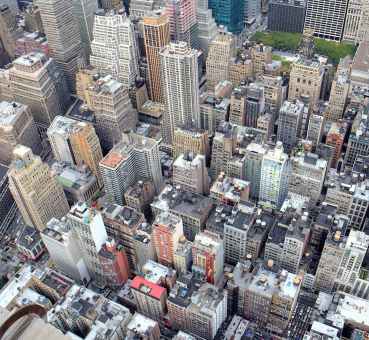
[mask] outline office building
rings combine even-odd
[[[340,120],[345,112],[346,106],[348,100],[348,96],[350,88],[350,67],[352,61],[350,57],[345,58],[340,60],[331,88],[328,107],[325,113],[325,117],[327,121],[331,121],[335,122]]]
[[[66,89],[62,73],[57,68],[54,59],[48,59],[43,53],[33,53],[17,58],[13,63],[13,67],[9,70],[9,74],[11,86],[13,92],[14,100],[29,107],[34,118],[35,122],[40,129],[46,129],[57,115],[63,115],[69,102],[69,93]]]
[[[89,123],[81,122],[62,116],[56,116],[52,123],[47,131],[47,135],[55,158],[58,162],[65,162],[79,166],[83,164],[88,166],[102,186],[101,177],[99,171],[99,163],[102,158],[102,152],[99,140],[93,126]]]
[[[227,28],[228,31],[235,34],[239,33],[243,30],[244,24],[244,2],[237,0],[209,0],[209,8],[212,10],[214,18],[218,26],[222,25]]]
[[[171,41],[178,42],[180,41],[185,42],[192,48],[198,48],[198,26],[196,12],[196,2],[192,0],[165,0],[165,13],[169,19],[170,29],[170,33]]]
[[[53,217],[60,218],[68,212],[69,208],[65,195],[62,188],[57,182],[55,175],[52,174],[47,164],[42,162],[39,156],[35,156],[30,148],[20,145],[13,150],[13,162],[11,163],[8,175],[9,179],[9,187],[26,224],[33,226],[40,230],[44,229],[48,221]]]
[[[169,20],[165,13],[160,11],[158,12],[151,12],[144,17],[143,22],[144,37],[145,51],[147,60],[148,82],[148,88],[149,96],[152,101],[164,103],[164,100],[162,90],[162,83],[160,67],[160,50],[169,44],[170,40],[169,24]]]
[[[93,38],[91,42],[91,65],[96,68],[101,75],[105,76],[110,75],[121,83],[126,87],[130,87],[134,85],[136,79],[139,75],[138,62],[138,48],[136,42],[133,24],[125,14],[110,12],[98,11],[95,15],[94,23]],[[109,35],[109,39],[105,38]]]
[[[200,155],[204,156],[208,160],[210,155],[209,136],[208,131],[202,129],[191,127],[177,127],[174,132],[173,142],[174,152],[174,157],[179,157],[181,154],[192,153],[195,155]]]
[[[246,106],[245,111],[245,126],[256,128],[258,119],[264,112],[265,105],[264,88],[262,85],[255,83],[250,83],[246,88],[246,95],[245,102]]]
[[[0,104],[0,142],[1,146],[0,155],[0,163],[7,165],[9,165],[12,159],[13,151],[17,144],[20,144],[31,148],[34,154],[38,155],[42,152],[41,141],[36,128],[33,117],[28,107],[19,103],[2,101]]]
[[[160,263],[169,267],[173,266],[174,260],[174,253],[178,246],[179,241],[183,236],[183,224],[181,218],[167,212],[162,212],[157,215],[154,221],[153,228],[153,241],[157,256]]]
[[[261,1],[250,0],[246,0],[244,4],[244,21],[245,27],[246,27],[250,26],[256,22],[259,23],[261,19]]]
[[[117,12],[123,9],[123,1],[119,0],[101,0],[101,6],[104,10],[108,12],[112,10]]]
[[[190,153],[180,155],[174,162],[173,165],[173,185],[175,186],[180,185],[184,190],[201,194],[209,194],[209,177],[208,172],[206,166],[206,158],[202,155],[197,155]]]
[[[58,270],[80,283],[90,282],[90,276],[84,259],[83,258],[82,249],[79,245],[77,235],[74,229],[70,228],[65,218],[60,219],[52,218],[47,224],[45,229],[41,233],[41,237],[47,249],[51,259]]]
[[[214,19],[212,11],[209,7],[208,0],[202,0],[197,2],[196,15],[197,22],[198,26],[198,46],[199,50],[203,51],[204,55],[206,56],[208,55],[209,45],[215,38],[217,34],[218,28],[217,30],[217,25]]]
[[[319,100],[323,81],[324,71],[319,62],[304,59],[300,59],[293,63],[290,75],[289,89],[288,94],[288,100],[293,100],[298,99],[303,101],[308,102],[311,107],[317,104]]]
[[[18,30],[18,26],[16,21],[15,12],[12,12],[10,7],[5,4],[0,4],[0,36],[2,43],[2,48],[10,59],[14,59],[15,55],[16,45],[16,41],[20,34],[20,30]]]
[[[145,221],[144,215],[127,206],[123,206],[106,202],[101,202],[101,211],[105,227],[109,237],[120,242],[123,246],[128,262],[131,274],[137,272],[138,264],[144,263],[141,256],[144,254],[137,253],[135,239],[138,231]]]
[[[301,287],[301,278],[284,270],[280,270],[270,261],[266,264],[262,263],[256,264],[256,267],[251,271],[250,262],[239,262],[234,269],[233,274],[232,282],[238,289],[238,314],[249,320],[256,322],[259,327],[263,327],[273,333],[281,335],[285,332],[292,317],[292,314],[296,305]]]
[[[246,122],[246,94],[247,90],[245,86],[241,86],[235,88],[232,93],[230,103],[229,118],[229,122],[236,125],[245,126]]]
[[[212,199],[202,195],[186,191],[180,188],[175,188],[170,185],[166,185],[151,205],[154,215],[156,216],[162,212],[168,212],[173,214],[182,219],[184,234],[188,240],[193,241],[196,234],[203,230],[205,224],[213,205]]]
[[[298,100],[293,101],[285,101],[280,109],[278,123],[277,140],[282,142],[285,150],[289,152],[296,146],[298,139],[301,135],[302,123],[303,116],[305,108],[304,103]]]
[[[300,195],[308,197],[312,201],[317,202],[320,198],[327,169],[327,161],[312,153],[303,154],[297,155],[291,159],[291,174],[289,182],[289,191]]]
[[[146,218],[150,217],[151,213],[150,205],[153,200],[155,196],[155,188],[151,180],[139,180],[134,184],[130,187],[127,190],[124,194],[124,198],[126,203],[129,207],[133,208],[143,213],[146,217]]]
[[[252,77],[253,75],[253,65],[250,53],[248,53],[249,51],[244,50],[240,52],[230,60],[229,73],[229,81],[231,81],[234,87],[239,86],[241,82]]]
[[[192,126],[199,127],[200,112],[199,103],[198,65],[198,52],[192,49],[184,42],[171,43],[160,52],[160,65],[162,73],[163,87],[163,94],[165,98],[165,109],[163,119],[163,139],[165,143],[172,144],[174,137],[174,131],[177,126]]]
[[[168,297],[168,315],[170,320],[173,325],[174,329],[180,329],[195,335],[195,336],[210,340],[214,338],[221,325],[227,316],[227,295],[226,291],[208,283],[204,283],[195,278],[192,273],[188,273],[179,277],[176,285],[172,288]]]
[[[71,92],[75,92],[75,75],[79,66],[84,65],[85,61],[84,51],[82,45],[80,32],[77,20],[73,12],[73,5],[72,0],[67,0],[62,2],[55,0],[40,0],[37,4],[40,10],[41,17],[46,36],[48,41],[51,52],[51,56],[55,59],[57,65],[66,77],[68,86]]]
[[[114,145],[120,141],[122,132],[133,130],[136,126],[137,120],[137,111],[132,106],[128,93],[128,89],[120,82],[112,78],[113,77],[109,75],[95,81],[94,85],[90,91],[92,106],[95,114],[96,122],[96,131],[100,139],[103,149],[110,150]]]
[[[206,69],[207,85],[209,89],[214,89],[217,84],[222,81],[229,79],[230,60],[235,56],[236,52],[235,39],[232,34],[224,30],[219,30],[217,35],[213,41],[209,45],[209,50],[208,55],[206,61]]]
[[[318,113],[317,114],[313,113],[310,115],[309,122],[307,132],[306,139],[312,143],[313,150],[314,149],[320,144],[322,138],[325,124],[325,120],[324,116]]]
[[[41,18],[40,10],[37,5],[34,4],[29,2],[26,6],[28,7],[24,8],[23,6],[22,10],[24,14],[24,18],[25,30],[28,32],[39,32],[43,34],[44,34],[44,30]],[[23,1],[19,1],[20,4]]]
[[[136,304],[138,312],[139,312],[155,320],[159,321],[166,314],[167,308],[166,304],[167,302],[167,293],[166,289],[158,285],[151,282],[140,276],[136,276],[132,281],[130,287],[135,299]]]
[[[7,166],[0,164],[0,222],[0,230],[7,230],[12,222],[14,217],[17,212],[17,207],[9,187],[8,171],[9,169]]]
[[[131,319],[127,325],[127,335],[128,339],[142,338],[152,340],[160,340],[160,330],[158,322],[155,321],[143,315],[136,312]]]
[[[41,33],[32,31],[31,33],[27,32],[23,32],[21,36],[16,40],[16,55],[17,57],[34,52],[40,52],[48,56],[50,52],[47,40]]]
[[[156,261],[157,258],[152,235],[152,228],[151,224],[144,222],[138,226],[135,232],[133,239],[133,244],[136,256],[136,267],[139,272],[142,272],[143,266],[149,261]]]
[[[333,147],[334,151],[333,156],[331,162],[331,168],[336,168],[340,159],[343,145],[346,133],[346,128],[344,124],[340,123],[332,123],[326,137],[326,144]],[[356,158],[354,148],[349,144],[352,144],[352,146],[356,146],[355,139],[355,132],[350,134],[350,138],[349,139],[348,146],[345,158],[345,164],[349,166],[353,163]],[[351,135],[353,137],[351,140]],[[352,143],[349,142],[352,141]],[[360,145],[360,143],[357,144]]]
[[[284,153],[283,144],[278,141],[276,147],[273,149],[268,151],[264,157],[262,162],[260,186],[259,201],[262,205],[273,208],[280,208],[287,195],[290,171],[290,167],[287,154]]]
[[[304,0],[274,0],[269,2],[268,7],[268,30],[272,31],[291,32],[295,32],[302,33],[304,28],[305,13],[306,9],[306,4]]]
[[[73,13],[79,26],[80,35],[83,49],[87,60],[88,60],[91,53],[91,48],[90,44],[93,39],[94,13],[98,10],[98,0],[72,0],[73,4]]]
[[[348,2],[348,0],[336,0],[332,2],[328,0],[318,1],[320,0],[307,0],[306,7],[306,12],[304,25],[304,29],[309,29],[313,31],[315,36],[319,38],[337,41],[341,41],[343,35]]]
[[[254,73],[256,76],[263,75],[266,65],[271,63],[272,61],[272,48],[269,46],[265,46],[262,44],[257,44],[251,47],[251,58],[253,63]]]
[[[40,232],[33,227],[28,226],[24,226],[17,237],[15,241],[17,250],[21,257],[22,257],[26,260],[31,261],[35,261],[40,258],[43,253],[44,253],[45,247],[42,240],[40,236]]]
[[[264,156],[267,152],[267,148],[264,145],[256,143],[250,143],[247,147],[245,151],[245,172],[244,177],[250,184],[250,197],[255,200],[259,198],[260,186],[262,163]]]
[[[99,257],[99,253],[103,246],[107,242],[108,237],[101,213],[91,208],[87,207],[86,203],[78,203],[74,205],[66,216],[70,228],[74,230],[77,237],[79,246],[82,251],[82,256],[86,264],[90,277],[100,286],[104,286],[104,284],[109,284],[103,274],[104,274]]]
[[[224,256],[224,250],[223,241],[219,235],[208,231],[204,231],[196,235],[192,247],[192,272],[196,273],[204,278],[208,282],[212,284],[218,284],[223,276]]]
[[[173,265],[178,274],[185,273],[189,272],[191,268],[192,264],[192,242],[189,241],[184,237],[179,240],[178,246],[174,254],[174,261]]]
[[[77,166],[73,165],[69,163],[61,162],[56,162],[52,164],[51,169],[56,176],[58,182],[63,188],[65,194],[68,201],[71,206],[77,202],[90,202],[94,198],[95,198],[100,191],[100,187],[99,183],[97,179],[88,166],[84,164]]]
[[[345,22],[345,26],[342,39],[345,41],[351,42],[356,44],[366,40],[369,32],[369,24],[368,20],[369,12],[369,5],[366,1],[358,0],[349,0],[348,3],[346,17]]]

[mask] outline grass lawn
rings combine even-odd
[[[301,39],[301,33],[271,32],[256,32],[254,36],[251,39],[251,40],[271,46],[276,49],[284,51],[289,51],[293,52],[297,50]],[[329,41],[322,39],[315,38],[315,53],[322,55],[327,56],[332,63],[338,64],[340,59],[348,55],[354,56],[356,50],[356,46],[348,43],[338,43],[333,41]]]

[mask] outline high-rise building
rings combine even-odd
[[[367,40],[369,33],[369,4],[367,1],[359,0],[349,0],[348,3],[347,12],[345,22],[345,26],[343,36],[343,41],[348,41],[354,43],[359,43],[363,41]]]
[[[183,235],[183,228],[182,219],[178,217],[173,214],[166,212],[162,212],[156,216],[153,225],[153,240],[156,251],[158,258],[159,263],[167,266],[172,267],[174,263],[174,254]]]
[[[61,71],[63,71],[66,77],[69,89],[73,92],[75,91],[75,75],[78,68],[85,63],[85,58],[81,40],[80,32],[77,20],[73,12],[73,5],[72,0],[68,0],[61,2],[57,0],[40,0],[37,4],[40,10],[42,21],[51,51],[51,55],[55,60]]]
[[[201,194],[209,194],[209,177],[208,172],[206,166],[206,158],[202,155],[197,155],[190,153],[180,155],[174,162],[173,165],[173,185],[179,185],[187,191],[189,191]]]
[[[229,32],[235,33],[239,33],[243,30],[244,24],[244,1],[236,0],[209,0],[209,8],[213,10],[213,15],[217,24],[225,26]]]
[[[319,101],[324,74],[322,66],[318,63],[320,62],[303,59],[299,59],[299,60],[293,63],[290,75],[289,89],[288,94],[288,99],[291,100],[297,99],[302,100],[305,102],[308,101],[311,106],[314,106]]]
[[[305,108],[304,103],[298,100],[293,101],[285,101],[280,109],[278,123],[277,140],[282,142],[285,150],[289,153],[296,145],[301,133],[303,115]]]
[[[103,275],[102,267],[99,258],[99,252],[102,248],[108,239],[108,237],[101,213],[91,208],[87,207],[86,203],[78,203],[74,205],[66,216],[70,228],[74,230],[77,237],[79,246],[82,251],[82,256],[86,264],[89,273],[92,279],[95,280],[98,285],[103,285],[107,283]]]
[[[348,2],[348,0],[336,0],[332,1],[328,0],[307,0],[306,9],[306,13],[304,25],[304,29],[311,29],[316,37],[330,40],[341,41],[343,35]]]
[[[336,167],[341,156],[341,153],[346,133],[346,127],[341,123],[332,123],[326,137],[326,144],[334,147],[334,152],[331,163],[331,168],[336,168]],[[345,164],[349,166],[352,165],[356,157],[352,157],[353,152],[354,148],[360,143],[356,143],[355,138],[356,137],[350,138],[356,134],[351,132],[349,140],[346,154],[345,159]],[[360,135],[359,138],[360,140]]]
[[[78,242],[77,235],[74,229],[71,229],[66,220],[62,218],[61,220],[54,218],[52,218],[47,224],[46,228],[42,231],[41,236],[44,243],[47,249],[51,259],[59,271],[70,277],[78,282],[83,282],[85,283],[90,281],[90,276],[82,254],[82,249]]]
[[[126,87],[130,87],[134,84],[136,79],[139,75],[138,62],[138,49],[135,36],[133,24],[129,18],[124,14],[100,11],[95,14],[93,34],[93,39],[91,43],[91,65],[97,69],[103,76],[111,75],[115,79],[122,83]],[[109,35],[109,39],[105,38]]]
[[[7,166],[0,164],[0,222],[0,226],[1,230],[6,230],[10,226],[13,221],[14,217],[18,210],[13,197],[10,190],[9,185],[8,172],[9,168]]]
[[[170,27],[170,32],[171,40],[175,42],[180,42],[178,41],[186,42],[189,47],[194,48],[198,48],[198,26],[196,14],[196,1],[192,0],[166,0],[165,5],[165,12],[169,19]]]
[[[208,231],[204,231],[197,234],[193,243],[192,248],[192,257],[193,263],[192,268],[192,272],[198,273],[206,279],[206,281],[212,284],[218,284],[223,276],[224,256],[224,250],[223,241],[219,235],[215,233]]]
[[[291,159],[291,176],[289,182],[289,192],[293,192],[301,196],[305,196],[316,202],[319,200],[323,186],[327,168],[327,161],[318,157],[320,156],[315,154],[309,153],[305,154],[297,155]]]
[[[164,102],[162,91],[162,83],[160,65],[160,50],[169,44],[170,40],[169,24],[169,20],[165,13],[158,11],[154,12],[151,12],[145,16],[143,20],[144,40],[148,72],[148,90],[150,99],[155,102]]]
[[[236,125],[245,126],[246,122],[246,88],[245,86],[241,86],[235,88],[232,93],[230,102],[229,121],[231,123]]]
[[[57,182],[56,178],[51,172],[48,165],[42,162],[40,157],[34,155],[31,149],[22,145],[18,145],[13,151],[14,159],[10,167],[8,175],[9,179],[9,187],[26,224],[36,227],[40,230],[44,229],[48,221],[53,217],[60,218],[67,214],[69,208],[68,203],[62,188]]]
[[[285,100],[287,87],[284,80],[281,76],[263,75],[261,79],[262,86],[264,87],[265,111],[272,113],[273,122],[275,122],[278,116],[280,107],[281,107],[284,100]]]
[[[196,14],[198,25],[198,48],[204,52],[205,56],[207,56],[210,42],[216,37],[217,33],[217,26],[215,21],[213,17],[212,11],[213,10],[209,9],[208,0],[201,0],[197,2]]]
[[[9,75],[14,98],[18,102],[26,105],[30,108],[36,124],[42,129],[46,129],[51,123],[56,115],[63,115],[69,102],[69,94],[66,88],[62,74],[57,68],[53,59],[48,59],[43,53],[33,53],[19,57],[13,62],[13,66],[9,71]]]
[[[123,9],[123,1],[121,0],[101,0],[101,7],[106,11],[108,11],[113,10],[118,11],[122,9]]]
[[[268,10],[268,30],[272,31],[293,32],[297,32],[301,33],[303,32],[306,8],[306,4],[304,0],[273,0],[269,1]]]
[[[244,5],[244,23],[246,27],[251,25],[256,22],[260,22],[261,16],[261,1],[255,0],[245,0]]]
[[[160,64],[162,73],[163,85],[163,93],[165,97],[165,113],[163,119],[163,140],[168,144],[172,144],[174,137],[174,129],[178,126],[189,126],[194,125],[199,128],[200,120],[198,68],[198,52],[192,49],[184,42],[171,43],[160,52]]]
[[[267,149],[264,145],[255,143],[250,143],[247,147],[245,151],[245,172],[244,176],[245,180],[249,181],[250,185],[250,197],[255,200],[259,198],[260,186],[261,175],[262,165],[263,158],[267,151]]]
[[[267,152],[263,159],[262,164],[260,185],[259,200],[262,205],[273,208],[280,208],[287,195],[290,169],[288,158],[287,154],[284,153],[282,142],[278,142],[275,148]]]
[[[155,196],[155,188],[152,181],[148,180],[142,181],[144,180],[140,180],[130,187],[128,189],[125,193],[124,196],[127,205],[143,213],[147,218],[150,217],[151,212],[150,208],[150,204]]]
[[[265,105],[264,88],[261,84],[255,83],[251,83],[246,87],[245,110],[245,125],[247,126],[256,128],[258,119],[264,112]]]
[[[325,119],[323,115],[318,113],[317,114],[313,113],[310,115],[306,139],[312,142],[313,149],[317,147],[321,141],[323,134],[325,122]]]
[[[328,107],[325,113],[325,117],[327,121],[337,121],[341,119],[345,110],[348,99],[348,95],[350,90],[350,67],[352,61],[350,57],[347,57],[340,60],[335,77],[332,83]]]
[[[55,159],[60,162],[68,162],[72,164],[79,165],[86,164],[97,178],[102,185],[99,170],[99,163],[102,158],[102,152],[99,140],[92,125],[84,122],[80,122],[63,116],[57,116],[52,123],[47,131],[48,137]]]
[[[266,46],[262,44],[257,44],[251,47],[251,56],[253,64],[254,72],[255,75],[263,75],[266,65],[271,63],[272,61],[272,49],[270,46]]]
[[[191,153],[205,156],[206,159],[209,159],[210,153],[209,139],[208,132],[202,129],[191,127],[177,127],[174,132],[173,147],[174,145],[174,156],[178,157],[182,154]]]
[[[129,322],[126,327],[127,329],[127,338],[146,338],[152,340],[160,340],[160,330],[158,322],[155,321],[143,315],[136,312],[133,316]]]
[[[31,148],[34,154],[39,155],[42,150],[41,141],[36,128],[33,117],[28,107],[25,105],[14,102],[1,101],[0,104],[0,142],[1,146],[0,153],[0,163],[7,165],[11,162],[13,151],[17,144],[20,144]]]
[[[90,55],[91,51],[90,43],[93,39],[93,35],[94,15],[98,8],[98,0],[72,0],[73,4],[73,13],[78,23],[79,27],[81,40],[84,50],[85,55],[88,59]]]
[[[2,47],[5,51],[8,57],[12,60],[15,56],[16,44],[17,36],[19,36],[18,28],[15,15],[17,13],[13,13],[8,5],[4,4],[0,4],[0,36],[2,44]]]
[[[214,89],[217,84],[221,81],[228,80],[229,78],[229,71],[231,58],[235,56],[236,51],[235,40],[232,34],[223,29],[224,30],[220,30],[214,40],[210,43],[208,55],[206,61],[206,67],[207,85],[209,89]]]
[[[133,108],[129,97],[128,90],[123,84],[108,75],[95,81],[95,83],[90,92],[92,105],[96,119],[96,131],[100,139],[103,149],[110,150],[114,144],[118,143],[123,132],[132,130],[136,127],[137,119],[137,111]]]

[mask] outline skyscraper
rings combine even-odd
[[[159,102],[164,102],[162,91],[162,83],[160,67],[160,57],[159,53],[161,49],[168,45],[170,41],[170,35],[169,20],[163,11],[155,11],[145,16],[143,20],[144,40],[148,71],[148,86],[149,96],[152,101]]]
[[[190,48],[185,41],[184,42],[172,43],[161,51],[160,55],[160,59],[163,81],[163,85],[165,100],[165,114],[163,118],[163,138],[166,143],[172,144],[173,138],[174,128],[178,126],[199,126],[199,94],[198,71],[198,52]]]
[[[13,62],[13,66],[9,71],[9,76],[11,80],[11,88],[13,92],[14,99],[18,102],[29,106],[38,128],[45,129],[50,125],[56,115],[63,115],[69,102],[69,94],[67,91],[62,73],[57,69],[54,59],[48,59],[43,53],[32,53],[27,55],[19,57]]]
[[[209,7],[212,9],[215,20],[218,25],[222,25],[226,27],[229,32],[235,33],[239,33],[243,30],[244,24],[244,1],[240,0],[209,0]]]
[[[209,48],[208,56],[206,60],[207,84],[210,89],[214,89],[217,84],[221,81],[229,79],[229,70],[231,58],[235,55],[236,51],[235,40],[232,34],[227,32],[226,30],[219,30],[219,31],[215,39],[210,43]]]
[[[359,43],[365,40],[367,40],[369,32],[369,3],[364,0],[349,0],[348,3],[345,25],[343,36],[343,41],[349,41],[355,43]]]
[[[208,0],[198,0],[197,3],[196,14],[198,25],[198,48],[204,52],[206,57],[208,53],[208,48],[211,41],[216,37],[217,33],[217,26],[215,21],[213,17],[212,9],[209,9]]]
[[[189,47],[193,48],[198,48],[198,26],[196,14],[196,0],[166,0],[165,11],[169,19],[171,40],[175,42],[181,41],[186,42]]]
[[[341,41],[344,29],[348,0],[307,0],[304,29],[312,29],[314,32],[314,36],[325,39]]]
[[[24,105],[14,102],[10,103],[3,100],[0,104],[0,163],[7,165],[9,165],[12,159],[13,151],[17,144],[21,144],[32,149],[35,154],[39,155],[42,150],[40,137],[38,135],[34,120],[28,107]]]
[[[72,0],[73,4],[73,13],[79,25],[81,39],[82,43],[87,59],[89,58],[91,51],[90,47],[90,43],[93,38],[93,32],[94,14],[98,8],[98,0]]]
[[[26,224],[36,227],[40,230],[44,229],[48,221],[53,217],[60,218],[67,214],[69,208],[68,203],[62,188],[58,183],[55,177],[51,172],[48,165],[42,162],[39,156],[35,156],[29,148],[18,144],[13,153],[14,157],[8,174],[9,180],[9,187]]]
[[[136,44],[134,29],[132,22],[125,14],[110,12],[98,11],[95,16],[93,34],[93,39],[91,46],[92,53],[90,58],[91,64],[104,76],[110,75],[127,87],[134,85],[135,80],[139,74],[138,63],[138,48]]]
[[[73,12],[73,5],[72,0],[66,0],[62,2],[58,0],[39,0],[37,4],[40,9],[42,21],[49,45],[51,51],[51,55],[55,60],[59,67],[64,73],[66,77],[69,89],[73,92],[75,91],[75,75],[77,70],[80,65],[85,63],[85,58],[81,40],[80,30],[79,29],[77,20]]]
[[[289,171],[290,173],[288,157],[284,152],[282,142],[278,142],[275,148],[267,152],[263,159],[262,164],[260,185],[259,202],[266,207],[275,208],[280,208],[287,195],[288,189]]]
[[[0,4],[0,38],[2,43],[2,47],[5,51],[8,57],[12,59],[15,57],[15,53],[17,34],[17,24],[15,14],[11,10],[9,6],[5,4]]]
[[[52,123],[47,132],[47,133],[55,159],[60,162],[68,162],[77,165],[86,164],[98,179],[99,179],[100,185],[102,184],[99,170],[99,163],[102,158],[102,152],[99,140],[93,126],[87,123],[74,120],[67,117],[57,116]]]
[[[183,226],[182,219],[178,217],[173,214],[166,212],[162,212],[156,216],[153,226],[153,240],[156,251],[158,258],[158,262],[166,266],[173,266],[174,262],[174,254],[178,246],[180,240],[183,236]]]
[[[132,106],[128,92],[128,88],[118,81],[112,78],[113,77],[109,75],[95,81],[95,83],[91,88],[90,92],[91,104],[95,113],[96,121],[96,130],[101,142],[103,149],[109,150],[115,144],[119,142],[122,133],[133,129],[136,127],[137,119],[137,111]]]

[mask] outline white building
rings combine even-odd
[[[85,262],[82,255],[82,251],[78,243],[77,235],[74,230],[70,229],[65,219],[60,220],[53,218],[48,223],[46,227],[41,234],[42,239],[47,249],[52,261],[58,269],[66,275],[72,278],[78,282],[86,282],[90,281],[90,276]]]
[[[193,125],[199,127],[199,113],[200,109],[199,102],[198,60],[198,51],[192,49],[184,42],[171,43],[161,51],[160,56],[161,67],[163,79],[163,84],[165,103],[165,113],[163,117],[164,126],[163,127],[163,138],[166,143],[172,144],[174,128],[178,126],[189,125]]]
[[[287,195],[288,189],[289,173],[290,173],[288,157],[283,150],[283,146],[281,142],[277,142],[276,147],[268,152],[264,157],[262,163],[260,186],[259,201],[262,205],[272,208],[280,208]]]
[[[122,83],[127,87],[133,85],[135,80],[139,73],[138,66],[138,47],[136,43],[133,24],[125,14],[117,14],[113,12],[98,11],[95,16],[93,35],[93,40],[91,43],[92,54],[90,58],[91,65],[98,69],[104,75],[111,75]]]

